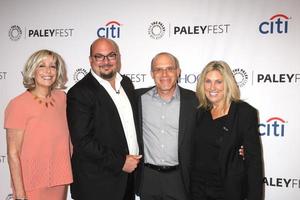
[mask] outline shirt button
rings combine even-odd
[[[160,117],[163,119],[166,117],[163,115]]]
[[[161,133],[164,133],[164,130],[161,130]]]

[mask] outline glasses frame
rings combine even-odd
[[[158,74],[162,74],[164,72],[168,73],[172,73],[177,70],[177,67],[175,66],[168,66],[170,67],[160,68],[154,68],[153,67],[152,72]]]
[[[101,62],[105,61],[106,58],[108,61],[114,61],[118,58],[117,57],[118,54],[114,52],[112,52],[106,55],[100,54],[96,54],[92,56],[96,62]]]

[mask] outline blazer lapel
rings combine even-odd
[[[115,132],[121,132],[124,134],[121,134],[122,139],[126,145],[128,151],[128,148],[126,139],[122,124],[122,122],[117,108],[113,100],[109,94],[103,86],[95,79],[91,73],[90,72],[87,76],[89,75],[88,79],[89,79],[90,86],[93,87],[96,94],[95,95],[100,104],[101,105],[111,109],[111,114],[114,119],[115,119],[116,126],[112,127],[115,129]]]
[[[107,106],[111,107],[115,110],[113,111],[118,113],[117,109],[112,99],[109,94],[101,84],[95,79],[91,73],[88,73],[89,77],[88,77],[90,81],[91,86],[94,87],[94,92],[95,90],[97,94],[96,95],[99,101],[102,103],[104,102],[106,105]]]
[[[190,115],[188,114],[189,110],[185,109],[188,106],[187,103],[185,94],[181,88],[182,87],[179,87],[180,95],[180,103],[179,120],[178,137],[178,146],[180,147],[184,139],[184,135],[187,123],[188,118],[186,116]]]

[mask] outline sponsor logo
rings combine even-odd
[[[290,18],[283,14],[277,14],[273,16],[267,21],[262,22],[259,26],[259,32],[263,34],[272,34],[276,33],[281,34],[288,33],[288,23]]]
[[[292,188],[300,188],[300,179],[292,178],[273,177],[272,177],[264,177],[263,179],[263,183],[267,186],[270,187],[275,187]]]
[[[259,126],[259,132],[260,136],[267,136],[284,137],[285,135],[285,126],[287,123],[288,122],[282,119],[283,118],[275,117],[271,117],[264,123],[260,123]]]
[[[247,83],[248,79],[248,75],[246,71],[242,69],[238,68],[233,70],[232,71],[234,76],[236,80],[239,87],[242,87]],[[179,78],[178,79],[178,83],[182,83],[193,84],[197,82],[200,76],[200,74],[196,74],[190,73],[192,74],[181,74]]]
[[[213,34],[221,34],[228,33],[230,25],[231,24],[217,24],[213,25],[204,25],[186,26],[174,26],[172,30],[173,30],[172,34],[175,35],[194,35]]]
[[[111,21],[109,22],[103,27],[98,28],[97,32],[97,36],[99,37],[112,38],[120,38],[120,30],[121,24],[119,22],[115,21]]]
[[[27,37],[30,38],[35,38],[52,37],[72,37],[74,29],[72,28],[67,28],[65,29],[30,29],[29,28]]]
[[[144,74],[138,73],[140,74],[123,74],[130,78],[132,82],[144,82],[145,80],[145,76],[148,74]]]
[[[13,199],[13,194],[9,194],[5,199],[6,200],[13,200],[14,198]]]
[[[9,37],[12,41],[16,41],[20,39],[22,35],[22,30],[19,26],[15,25],[14,25],[10,27],[8,35]]]
[[[242,87],[247,83],[248,79],[248,75],[246,71],[242,69],[238,68],[233,70],[232,71],[234,76],[236,80],[239,87]],[[192,84],[197,82],[199,78],[200,74],[181,74],[179,78],[178,79],[178,83],[188,83]]]
[[[156,39],[160,39],[164,36],[166,31],[170,32],[169,33],[169,37],[175,36],[192,35],[197,35],[218,34],[224,34],[228,33],[230,28],[230,24],[217,24],[197,25],[171,25],[170,23],[166,26],[163,23],[159,21],[155,21],[150,24],[150,25],[148,29],[148,34],[151,38]],[[165,27],[168,27],[168,31],[167,28]]]
[[[148,33],[151,38],[154,39],[159,39],[163,37],[165,33],[166,29],[163,23],[159,21],[155,21],[151,23],[148,29]]]
[[[88,72],[83,68],[80,68],[76,69],[76,70],[73,75],[73,79],[76,83],[77,82],[83,78]]]
[[[0,72],[0,80],[2,80],[6,79],[8,72]]]
[[[246,84],[248,80],[248,76],[247,72],[243,69],[237,68],[238,69],[233,69],[232,72],[239,87],[242,87],[246,85],[244,84]]]
[[[284,74],[286,73],[278,74],[259,74],[261,73],[257,74],[257,83],[298,83],[300,80],[300,75],[299,73],[295,74]]]
[[[74,28],[54,28],[40,29],[36,29],[25,27],[24,26],[23,30],[19,27],[21,26],[19,26],[15,25],[11,26],[9,30],[9,34],[8,34],[11,40],[16,41],[20,39],[24,31],[24,38],[50,38],[50,37],[54,38],[63,37],[61,38],[71,37],[73,36]]]
[[[191,84],[196,83],[200,75],[201,74],[181,74],[179,78],[178,79],[178,83],[186,83]]]

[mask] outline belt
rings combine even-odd
[[[179,167],[179,165],[171,166],[167,166],[155,165],[147,163],[146,163],[143,165],[154,170],[161,172],[170,172],[178,169]]]

